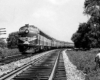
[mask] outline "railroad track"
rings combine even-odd
[[[61,55],[62,50],[56,50],[44,56],[38,58],[23,66],[13,71],[7,75],[4,76],[0,78],[0,80],[66,80],[65,68],[64,67],[63,61],[62,54]]]
[[[54,80],[67,80],[66,75],[64,63],[62,54],[60,54],[59,60],[57,64],[57,65],[53,79]]]

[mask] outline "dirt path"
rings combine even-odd
[[[76,66],[72,64],[72,61],[71,63],[68,57],[66,52],[64,50],[62,54],[63,54],[64,63],[66,71],[67,80],[85,80],[85,74],[81,71],[77,70],[77,67]]]

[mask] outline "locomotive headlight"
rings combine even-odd
[[[26,28],[25,33],[29,33],[29,30],[27,29]]]

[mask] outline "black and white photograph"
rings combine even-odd
[[[100,0],[0,0],[0,80],[100,80]]]

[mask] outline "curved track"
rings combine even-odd
[[[62,50],[56,50],[46,55],[36,59],[35,60],[30,62],[29,64],[25,65],[20,68],[16,70],[11,73],[8,74],[10,75],[7,75],[1,78],[0,79],[5,80],[12,80],[10,79],[17,80],[66,80],[65,70],[63,62],[62,53],[61,55]]]

